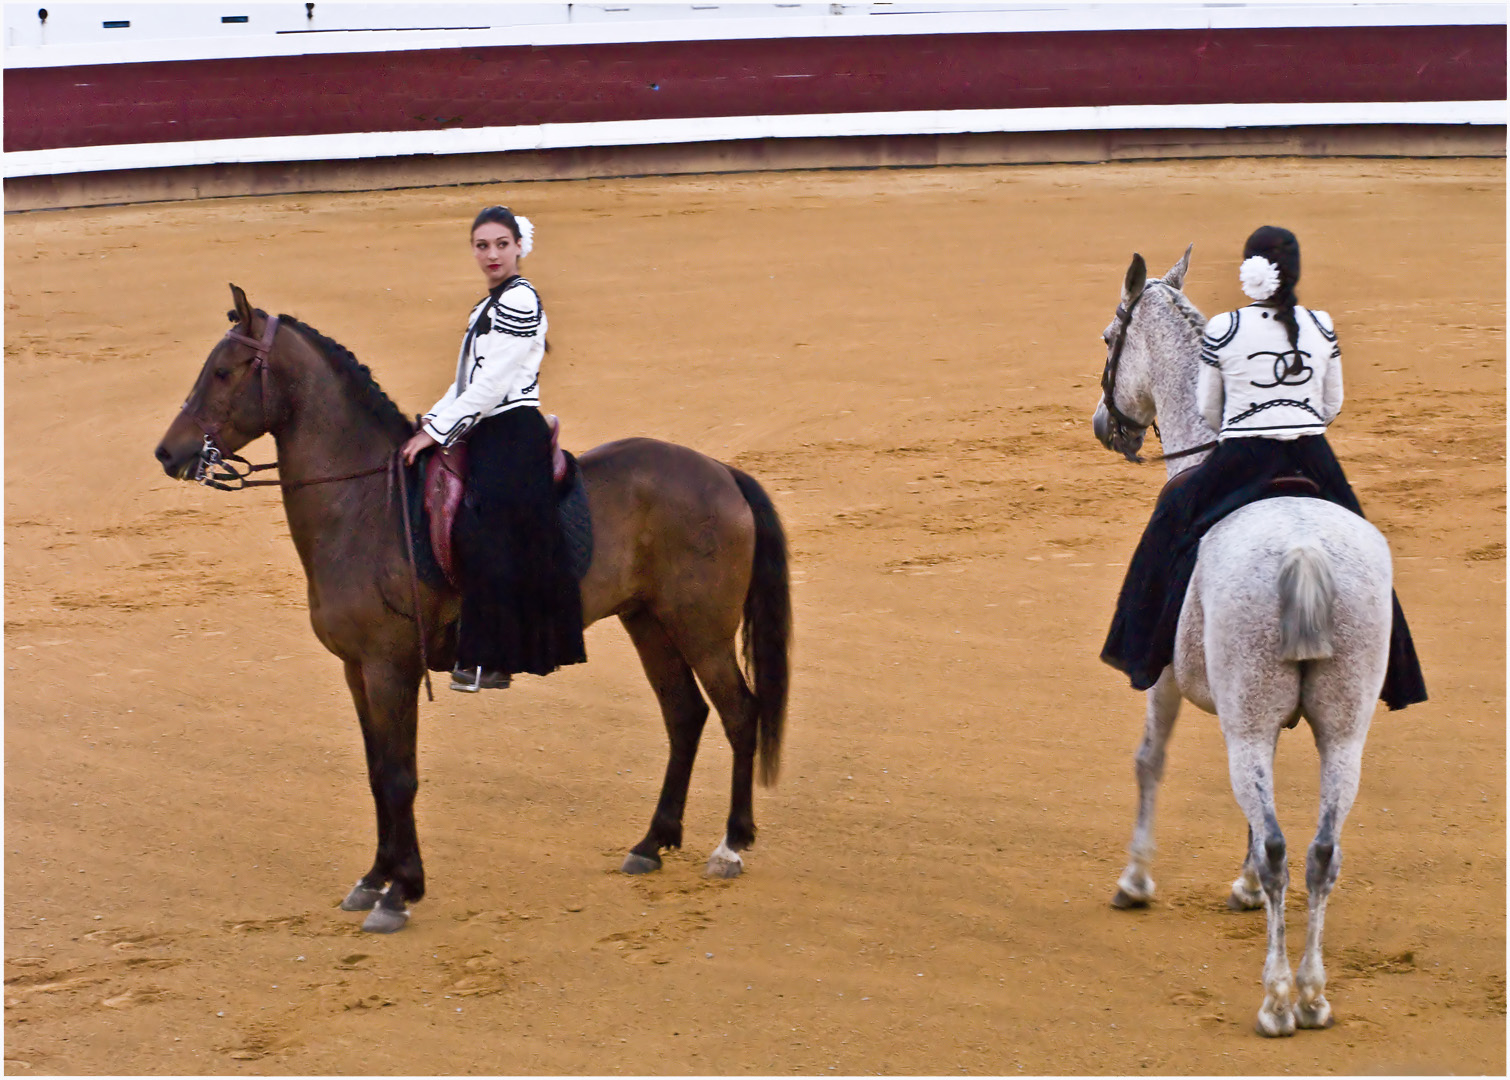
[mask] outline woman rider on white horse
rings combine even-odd
[[[1294,492],[1271,487],[1276,478],[1299,476],[1316,483],[1320,496],[1362,516],[1361,507],[1325,437],[1326,427],[1339,413],[1343,399],[1339,344],[1329,314],[1299,305],[1294,290],[1300,274],[1299,244],[1292,232],[1266,225],[1248,237],[1239,274],[1244,292],[1256,302],[1209,319],[1203,341],[1198,393],[1203,414],[1219,440],[1207,461],[1172,480],[1162,493],[1128,569],[1101,659],[1127,674],[1136,689],[1149,689],[1172,661],[1180,613],[1203,535],[1227,514],[1258,498]],[[1426,700],[1424,682],[1402,609],[1395,597],[1388,669],[1380,696],[1392,710]]]

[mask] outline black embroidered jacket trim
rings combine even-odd
[[[527,310],[515,307],[506,302],[504,293],[500,293],[499,299],[493,310],[490,329],[516,337],[531,337],[538,333],[542,322],[542,306],[533,285],[526,279],[518,276],[505,286],[505,293],[510,293],[521,287],[527,290],[532,305]]]
[[[1317,410],[1306,400],[1274,399],[1258,403],[1236,416],[1227,421],[1223,426],[1223,431],[1232,429],[1240,422],[1256,414],[1271,408],[1286,406],[1298,408],[1312,414],[1325,425],[1325,421]],[[1308,427],[1313,425],[1303,424],[1279,425],[1286,427]]]
[[[1337,335],[1334,330],[1329,330],[1321,320],[1309,309],[1305,309],[1308,316],[1326,340],[1333,343],[1337,342]]]
[[[1238,332],[1240,324],[1240,311],[1230,311],[1230,323],[1227,330],[1219,336],[1203,335],[1201,360],[1211,366],[1219,366],[1218,352],[1233,341]]]

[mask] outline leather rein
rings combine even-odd
[[[222,426],[222,422],[208,423],[195,414],[193,418],[204,432],[204,440],[192,480],[220,490],[235,491],[254,486],[278,486],[286,491],[313,485],[346,481],[388,472],[390,497],[396,485],[399,494],[410,572],[411,591],[424,681],[429,700],[434,700],[429,673],[426,632],[421,612],[417,568],[408,502],[407,478],[402,461],[401,449],[396,449],[382,465],[342,475],[290,481],[281,478],[260,480],[248,479],[251,473],[276,469],[279,463],[252,464],[239,455],[222,452],[214,441]],[[253,350],[252,370],[259,373],[265,429],[269,396],[269,357],[280,323],[278,315],[267,318],[262,338],[256,338],[233,329],[227,331],[224,339],[247,345]],[[237,472],[234,462],[244,466],[246,472]]]
[[[1147,286],[1157,284],[1169,288],[1168,284],[1158,278],[1146,282],[1144,289],[1125,308],[1119,303],[1114,314],[1119,326],[1117,339],[1110,352],[1101,378],[1101,388],[1110,423],[1110,437],[1113,443],[1120,441],[1126,442],[1134,431],[1145,432],[1150,425],[1162,443],[1162,436],[1156,421],[1149,425],[1139,423],[1122,412],[1115,402],[1115,385],[1123,349],[1134,310],[1147,291]],[[1171,453],[1162,453],[1152,458],[1153,462],[1173,460],[1189,456],[1215,448],[1217,444],[1215,440]],[[1130,461],[1141,463],[1146,460],[1134,453],[1123,450],[1124,455]]]

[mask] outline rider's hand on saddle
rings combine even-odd
[[[429,447],[438,445],[437,441],[422,428],[408,440],[401,448],[401,452],[406,465],[412,465],[420,452]]]

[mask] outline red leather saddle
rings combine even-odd
[[[452,545],[454,523],[465,492],[467,473],[467,448],[464,440],[450,447],[439,447],[431,453],[425,477],[424,503],[429,520],[431,546],[437,562],[453,587],[460,589]],[[566,456],[560,446],[561,423],[556,415],[545,417],[550,428],[553,479],[558,486],[565,480],[568,470]]]

